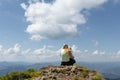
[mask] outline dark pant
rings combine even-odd
[[[61,65],[65,66],[69,66],[74,64],[76,62],[75,59],[69,58],[71,59],[67,62],[61,62]]]
[[[72,65],[77,62],[74,60],[76,59],[71,58],[70,59],[69,64]]]
[[[61,65],[64,66],[69,66],[70,65],[69,62],[61,62]]]

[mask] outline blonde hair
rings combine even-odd
[[[68,53],[70,51],[67,44],[64,44],[63,48],[64,52],[64,53]]]
[[[63,49],[65,49],[69,47],[67,46],[69,45],[65,44],[63,45]]]

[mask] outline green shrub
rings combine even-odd
[[[38,72],[31,68],[32,69],[29,69],[23,72],[12,72],[3,76],[0,77],[0,80],[23,80],[28,79],[34,77],[36,77],[40,75],[40,72]]]

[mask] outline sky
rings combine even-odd
[[[64,44],[67,44],[72,48],[76,61],[95,62],[97,62],[120,61],[120,28],[120,0],[0,0],[0,61],[15,61],[36,62],[43,62],[60,61],[60,50]]]

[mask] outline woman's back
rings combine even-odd
[[[69,50],[67,49],[62,49],[61,52],[61,60],[64,62],[68,62],[69,60]]]

